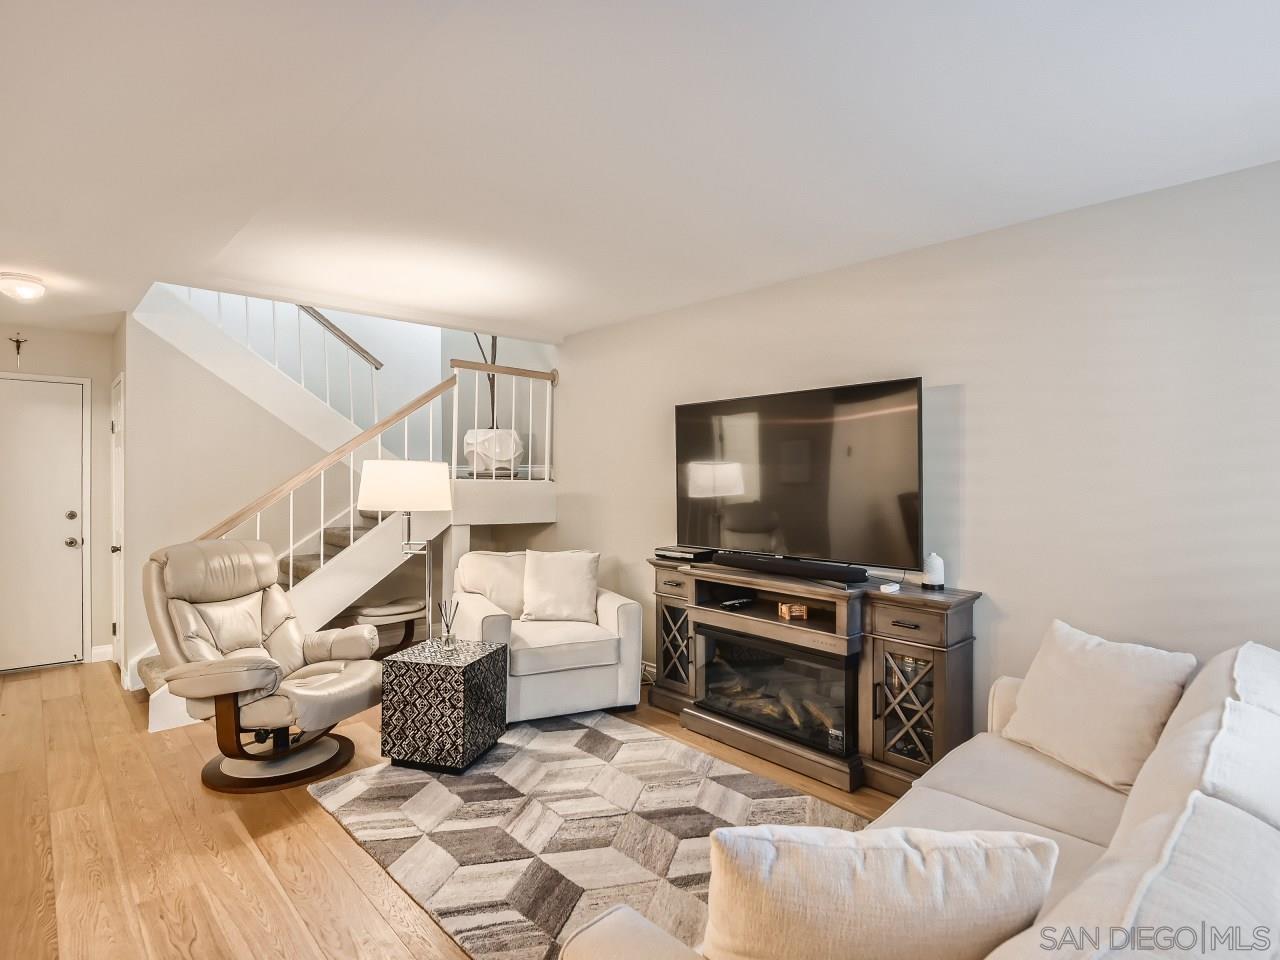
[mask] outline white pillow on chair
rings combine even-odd
[[[1049,888],[1059,851],[1054,841],[1024,833],[983,831],[949,832],[907,828],[887,828],[853,832],[821,827],[755,826],[718,829],[711,834],[711,873],[708,922],[702,951],[708,960],[901,960],[905,958],[945,958],[949,960],[978,960],[1032,924]]]
[[[547,552],[528,550],[526,554],[524,576],[524,607],[521,620],[575,621],[597,622],[597,600],[599,553],[578,550]]]
[[[1170,652],[1137,644],[1113,643],[1054,620],[1017,694],[1016,709],[1003,731],[1003,736],[1030,747],[1126,794],[1155,745],[1197,662],[1191,654]]]

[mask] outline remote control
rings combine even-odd
[[[752,604],[752,600],[748,598],[740,598],[721,602],[720,607],[727,609],[736,609],[745,606]]]

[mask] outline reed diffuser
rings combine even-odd
[[[441,640],[441,649],[447,653],[453,652],[456,646],[456,639],[453,632],[453,628],[458,606],[456,601],[450,607],[441,601],[437,603],[440,614],[443,633]]]

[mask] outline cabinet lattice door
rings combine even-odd
[[[662,603],[658,605],[659,676],[658,681],[659,685],[692,695],[692,672],[690,668],[690,635],[688,613],[684,607]]]
[[[928,765],[934,763],[935,719],[935,659],[917,648],[885,643],[881,646],[882,703],[879,710],[883,724],[883,759],[906,761],[911,765]]]

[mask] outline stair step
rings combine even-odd
[[[324,534],[324,541],[327,547],[344,548],[352,544],[351,536],[352,531],[349,525],[325,527]],[[366,534],[373,530],[373,526],[356,525],[354,529],[354,539],[358,540]],[[326,548],[326,559],[331,555]]]
[[[314,554],[295,554],[293,558],[293,583],[296,584],[321,568],[321,559],[319,553]],[[287,589],[290,585],[289,580],[290,565],[289,556],[280,558],[279,564],[280,570],[279,584]],[[336,553],[332,554],[326,550],[325,562],[329,562]]]

